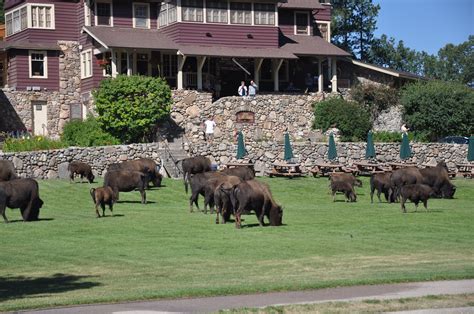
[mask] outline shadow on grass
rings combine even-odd
[[[107,215],[99,217],[102,218],[113,218],[118,217],[116,218],[125,217],[125,215],[121,214],[113,214],[111,215]]]
[[[0,277],[0,302],[12,299],[24,298],[30,296],[51,294],[64,292],[81,289],[88,289],[102,284],[90,281],[83,281],[83,280],[94,276],[80,276],[57,273],[49,277],[26,277],[20,276]]]
[[[133,201],[127,200],[125,201],[118,201],[115,203],[120,204],[141,204],[141,200]],[[154,204],[157,202],[151,201],[147,201],[147,204]],[[145,203],[144,205],[146,205]]]
[[[9,220],[9,223],[18,223],[23,222],[28,223],[32,223],[44,221],[44,222],[47,221],[52,221],[55,219],[53,218],[39,218],[38,220],[28,221],[26,221],[26,222],[21,219]]]

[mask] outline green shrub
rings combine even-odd
[[[366,84],[359,84],[351,89],[350,94],[351,98],[355,101],[364,106],[371,115],[373,119],[382,111],[399,104],[400,95],[397,89],[391,88],[384,85]]]
[[[33,136],[35,137],[15,138],[6,138],[2,148],[6,152],[13,152],[32,151],[45,150],[58,149],[62,148],[67,147],[67,144],[59,140],[54,140],[41,136]]]
[[[100,86],[93,94],[98,116],[97,120],[101,128],[120,140],[125,143],[140,142],[152,140],[153,132],[158,121],[168,117],[171,109],[172,101],[171,89],[163,79],[143,76],[128,76],[120,75],[113,79],[102,80]]]
[[[71,146],[89,147],[94,146],[98,146],[113,145],[120,144],[120,141],[108,133],[102,130],[99,125],[97,121],[94,117],[90,116],[86,120],[82,121],[78,120],[74,120],[67,123],[64,128],[63,133],[61,137],[64,142]]]
[[[313,127],[324,131],[335,125],[341,132],[341,141],[350,141],[365,140],[367,133],[372,127],[369,113],[361,106],[355,102],[349,102],[339,98],[332,98],[315,104],[315,117]]]
[[[468,136],[474,132],[474,91],[466,86],[458,83],[435,81],[428,82],[419,82],[406,86],[402,92],[401,98],[401,102],[404,108],[404,119],[409,126],[412,132],[415,132],[417,136],[431,141],[435,141],[442,137],[452,135],[464,135]]]

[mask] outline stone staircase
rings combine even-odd
[[[188,153],[183,149],[183,143],[181,138],[176,138],[172,141],[171,141],[164,145],[165,149],[162,151],[162,155],[163,165],[165,172],[169,177],[174,178],[182,178],[182,167],[181,162],[175,163],[178,161],[189,157]]]

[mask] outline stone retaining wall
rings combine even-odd
[[[13,153],[0,153],[0,159],[12,160],[18,174],[22,177],[30,177],[43,179],[60,178],[69,178],[67,167],[70,161],[74,160],[87,163],[92,166],[93,171],[96,176],[101,176],[110,164],[122,161],[143,158],[151,158],[159,164],[162,152],[159,147],[159,143],[152,143],[148,144],[139,144],[81,148],[73,147],[64,149],[45,151]]]

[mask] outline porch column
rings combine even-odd
[[[337,60],[334,58],[332,61],[331,68],[332,66],[332,80],[331,78],[332,86],[332,92],[337,92]]]
[[[184,85],[184,78],[183,67],[187,57],[180,54],[178,54],[177,60],[178,64],[177,80],[177,89],[183,89]]]
[[[274,78],[273,76],[274,82],[274,91],[277,92],[279,91],[279,70],[283,62],[283,59],[273,59],[273,69]]]
[[[202,74],[202,69],[205,63],[206,59],[205,55],[204,57],[200,56],[202,57],[197,57],[197,90],[202,90],[203,85]]]
[[[322,64],[322,59],[320,58],[318,58],[318,74],[319,72],[318,81],[318,93],[322,93],[323,91],[323,86],[324,78]]]
[[[259,84],[260,70],[264,59],[262,58],[256,58],[254,64],[254,80],[256,85],[259,86]]]
[[[130,51],[127,50],[126,52],[127,60],[127,76],[131,76],[132,74],[132,67],[131,65],[132,63],[130,59],[131,55]]]
[[[111,50],[111,75],[114,79],[116,77],[118,73],[117,69],[117,65],[116,50],[115,52],[112,48]]]

